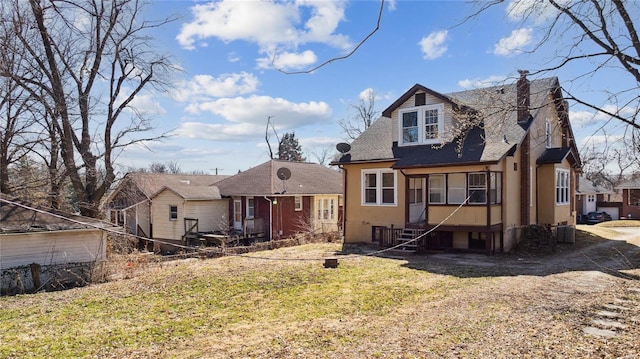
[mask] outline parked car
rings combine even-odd
[[[591,224],[594,224],[612,220],[612,217],[607,212],[601,211],[592,211],[594,212],[589,212],[587,215],[587,222]]]

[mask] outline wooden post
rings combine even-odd
[[[36,263],[31,263],[30,266],[31,273],[34,287],[34,291],[36,291],[41,287],[40,272],[40,265]]]

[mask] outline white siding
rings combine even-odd
[[[35,263],[42,265],[50,265],[70,263],[84,263],[104,260],[106,256],[106,233],[100,230],[88,229],[86,230],[73,230],[49,232],[44,232],[9,234],[0,234],[0,270],[28,265]]]
[[[164,190],[153,198],[152,209],[153,238],[162,239],[166,239],[181,240],[185,232],[184,223],[184,218],[195,218],[199,219],[198,228],[200,232],[226,229],[228,225],[228,220],[229,202],[227,199],[215,200],[207,200],[193,201],[185,200],[174,192],[170,190]],[[170,220],[169,215],[169,208],[173,205],[177,206],[178,212],[177,220]]]
[[[198,218],[199,232],[209,231],[224,230],[228,229],[229,217],[228,211],[229,207],[229,203],[228,200],[209,200],[205,201],[191,201],[185,202],[185,217],[192,218]]]
[[[170,190],[164,190],[153,198],[152,207],[153,238],[180,240],[185,231],[184,230],[184,204],[182,198]],[[176,220],[170,220],[169,215],[169,209],[171,205],[177,206],[178,212],[178,216]]]
[[[399,126],[398,111],[401,109],[415,107],[415,93],[413,97],[412,95],[408,100],[393,111],[391,115],[392,121],[392,135],[393,141],[399,141]],[[444,110],[444,134],[445,138],[450,135],[450,131],[452,124],[452,109],[450,105],[445,103]],[[429,105],[442,104],[444,101],[430,94],[426,93],[425,98],[425,105]]]

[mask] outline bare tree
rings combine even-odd
[[[350,108],[354,109],[356,113],[352,118],[339,120],[339,124],[349,139],[355,139],[363,132],[372,125],[379,115],[381,113],[375,109],[375,92],[371,89],[369,89],[364,92],[364,97],[361,97],[358,104],[349,104]]]
[[[516,1],[509,4],[508,9],[510,17],[520,19],[519,26],[530,26],[536,28],[539,40],[529,52],[540,52],[544,47],[551,47],[554,54],[543,67],[531,70],[532,75],[548,73],[569,66],[576,74],[574,80],[581,81],[589,77],[593,78],[606,74],[619,85],[626,84],[614,92],[609,91],[604,82],[592,81],[593,86],[602,85],[601,92],[607,95],[607,100],[616,106],[613,110],[604,109],[601,105],[572,94],[571,89],[566,86],[562,88],[566,98],[608,116],[632,128],[636,133],[640,128],[638,117],[640,110],[640,96],[637,95],[640,89],[640,40],[636,27],[640,12],[640,3],[634,1],[612,0],[588,0],[578,1],[543,0],[539,1]],[[504,0],[477,1],[478,9],[464,21],[477,19],[497,6],[505,3]],[[576,71],[578,63],[586,69],[581,73]],[[520,49],[524,54],[526,49]]]
[[[11,24],[20,47],[24,48],[30,57],[22,61],[20,70],[11,72],[3,71],[0,76],[13,79],[39,101],[48,114],[60,144],[61,158],[75,193],[82,214],[94,217],[98,215],[99,202],[115,179],[114,161],[121,150],[132,144],[161,137],[156,135],[148,137],[140,135],[152,129],[149,119],[141,112],[135,110],[133,100],[147,90],[163,90],[168,86],[167,75],[174,69],[168,57],[157,52],[149,35],[150,31],[174,20],[170,18],[153,21],[141,17],[143,2],[136,0],[85,0],[79,1],[51,0],[29,0],[28,4],[16,1],[11,11],[3,12],[3,21]]]
[[[640,172],[640,159],[638,155],[639,151],[628,146],[621,145],[621,140],[618,141],[599,143],[585,149],[581,154],[583,161],[583,170],[586,178],[596,184],[612,189],[624,181],[628,180],[631,174]],[[607,140],[607,135],[603,137]]]

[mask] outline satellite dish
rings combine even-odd
[[[351,147],[351,145],[347,143],[339,143],[336,145],[336,149],[341,153],[344,154],[350,151]]]
[[[282,167],[278,169],[276,174],[279,179],[284,181],[289,179],[291,176],[291,172],[288,168],[284,167]]]

